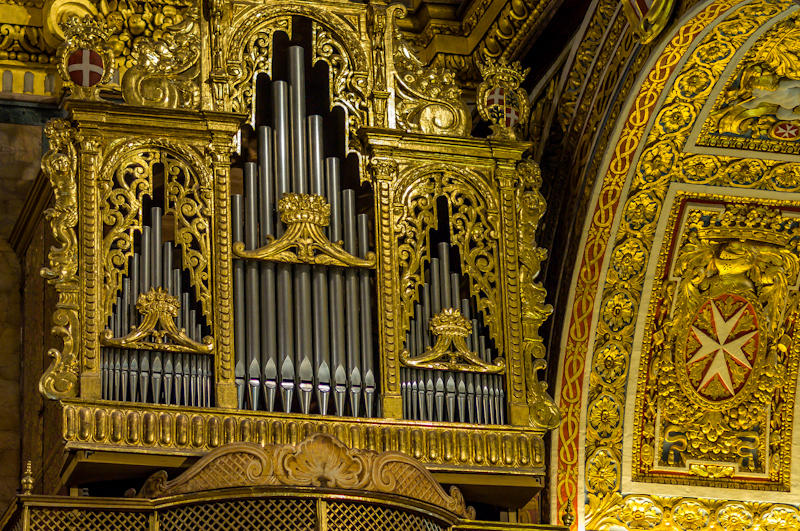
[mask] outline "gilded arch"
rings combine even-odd
[[[368,99],[372,90],[372,81],[365,46],[369,45],[355,38],[363,21],[357,16],[337,16],[328,11],[287,2],[267,7],[255,5],[239,12],[228,30],[230,36],[228,50],[237,50],[227,57],[226,70],[232,87],[230,97],[231,111],[248,114],[252,123],[254,117],[253,98],[255,94],[255,77],[261,72],[272,75],[272,40],[274,33],[281,31],[291,36],[293,15],[304,17],[313,21],[312,63],[321,60],[329,65],[329,89],[331,97],[331,106],[341,106],[347,113],[348,141],[351,148],[359,145],[356,133],[359,127],[369,124]],[[223,101],[217,100],[216,106],[223,109]]]
[[[771,462],[763,473],[774,479],[724,482],[724,477],[745,477],[748,472],[725,463],[714,454],[687,465],[680,473],[656,463],[662,479],[637,475],[635,457],[652,458],[652,454],[631,451],[649,432],[638,424],[643,417],[661,415],[658,407],[678,397],[668,393],[646,407],[636,400],[649,379],[661,377],[664,367],[648,365],[644,343],[665,342],[658,325],[647,325],[664,311],[673,313],[681,284],[659,291],[653,283],[657,267],[668,267],[663,250],[674,242],[683,242],[690,227],[685,216],[702,209],[695,204],[715,204],[703,218],[734,216],[735,206],[745,204],[744,224],[758,222],[759,207],[777,199],[770,191],[795,189],[797,163],[772,155],[725,153],[693,145],[688,139],[705,103],[713,100],[714,88],[727,82],[726,68],[741,59],[773,25],[796,15],[796,7],[784,3],[752,2],[709,2],[698,7],[670,36],[641,78],[641,90],[633,94],[604,159],[594,193],[593,212],[586,225],[580,265],[573,280],[574,297],[564,329],[558,402],[567,417],[558,434],[555,480],[556,513],[561,515],[569,504],[578,516],[576,524],[589,529],[651,527],[702,529],[714,525],[728,529],[735,521],[793,526],[800,522],[796,508],[782,503],[791,499],[778,491],[793,490],[797,478],[781,479],[795,453],[761,451]],[[781,229],[767,223],[769,230],[742,236],[726,228],[727,239],[745,241],[751,250],[770,243]],[[790,402],[796,383],[792,347],[788,347],[785,364],[790,385],[773,395]],[[790,433],[795,420],[782,413],[767,421],[774,433]],[[779,214],[786,216],[799,204],[795,198],[785,196]],[[675,482],[693,484],[691,496],[676,496]],[[698,427],[721,427],[714,417],[700,415]],[[747,282],[757,287],[757,273],[750,262]],[[677,222],[678,232],[664,230],[670,219]],[[778,351],[781,340],[764,336]],[[666,306],[652,306],[659,297],[669,302]],[[791,277],[792,266],[778,273]]]

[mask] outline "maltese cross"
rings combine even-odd
[[[711,301],[713,336],[694,326],[691,327],[695,337],[701,345],[688,361],[687,366],[711,358],[711,363],[706,367],[701,381],[696,390],[704,395],[709,385],[715,381],[719,382],[729,395],[733,396],[738,390],[732,381],[732,377],[728,360],[741,366],[747,375],[752,369],[752,365],[742,348],[758,333],[758,328],[734,338],[730,338],[731,333],[748,309],[747,303],[727,320],[723,317],[715,301]]]

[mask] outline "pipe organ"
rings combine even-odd
[[[450,71],[423,64],[395,29],[404,8],[381,3],[296,2],[210,2],[208,12],[182,7],[182,21],[157,40],[142,39],[117,88],[110,84],[115,64],[104,41],[104,28],[89,17],[68,19],[60,58],[89,49],[104,60],[99,84],[78,84],[65,73],[65,117],[47,125],[49,149],[41,164],[55,194],[48,216],[56,242],[43,273],[57,293],[53,330],[61,342],[40,381],[40,390],[59,411],[61,440],[71,473],[54,480],[68,486],[80,483],[81,450],[160,456],[198,456],[227,443],[294,444],[313,433],[328,432],[352,448],[401,452],[453,484],[497,486],[488,502],[509,511],[524,505],[543,485],[545,432],[558,424],[559,413],[539,376],[546,363],[538,329],[551,311],[535,278],[545,254],[532,239],[544,208],[537,165],[525,157],[531,143],[516,139],[516,125],[528,113],[518,65],[487,61],[477,93],[477,112],[493,129],[489,138],[470,137],[471,116]]]

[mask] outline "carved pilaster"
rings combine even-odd
[[[507,369],[507,397],[509,405],[509,419],[512,425],[524,425],[528,423],[528,409],[525,385],[524,368],[520,354],[522,350],[521,307],[519,273],[519,258],[516,234],[517,221],[515,187],[517,178],[516,171],[512,161],[498,161],[495,171],[495,178],[499,185],[500,215],[504,237],[500,242],[500,266],[501,276],[505,282],[505,289],[503,293],[503,304],[505,312],[504,340],[508,362]]]
[[[216,194],[214,198],[212,219],[214,237],[216,242],[213,267],[215,272],[214,293],[214,318],[215,328],[214,332],[217,351],[216,362],[217,383],[216,388],[217,405],[226,408],[234,408],[238,405],[233,370],[232,316],[233,312],[232,291],[232,260],[231,255],[229,198],[230,194],[230,155],[233,149],[229,137],[220,136],[209,145],[207,156],[214,182]]]
[[[401,328],[396,310],[399,306],[396,287],[399,281],[395,265],[395,238],[392,215],[392,182],[397,176],[398,167],[396,161],[386,158],[373,158],[370,162],[369,168],[372,174],[375,197],[375,209],[376,231],[378,235],[377,246],[378,313],[383,316],[383,325],[380,329],[380,343],[383,347],[383,361],[381,386],[384,416],[388,418],[402,418],[402,399],[400,393],[399,375],[401,342],[398,338],[398,333]]]
[[[79,230],[82,250],[81,254],[82,270],[81,279],[82,309],[82,328],[83,340],[81,346],[81,396],[87,398],[101,398],[101,389],[99,359],[100,347],[98,335],[102,325],[103,314],[102,297],[103,280],[102,278],[104,265],[101,258],[102,238],[103,232],[100,226],[98,173],[100,148],[100,140],[95,131],[85,130],[76,135],[79,151],[79,176],[82,215]]]

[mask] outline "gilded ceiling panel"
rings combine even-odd
[[[639,481],[787,491],[790,487],[791,438],[799,345],[793,344],[798,314],[798,280],[800,229],[797,202],[725,197],[720,195],[679,193],[672,205],[659,255],[647,314],[637,386],[633,450],[633,479]],[[605,405],[601,400],[590,414],[590,422],[600,426]],[[615,274],[625,276],[628,262],[614,260]],[[629,245],[618,252],[625,257],[642,251]]]
[[[790,17],[773,26],[748,52],[738,64],[719,95],[705,112],[706,117],[697,142],[698,146],[733,148],[753,151],[795,154],[800,153],[800,71],[800,17]]]

